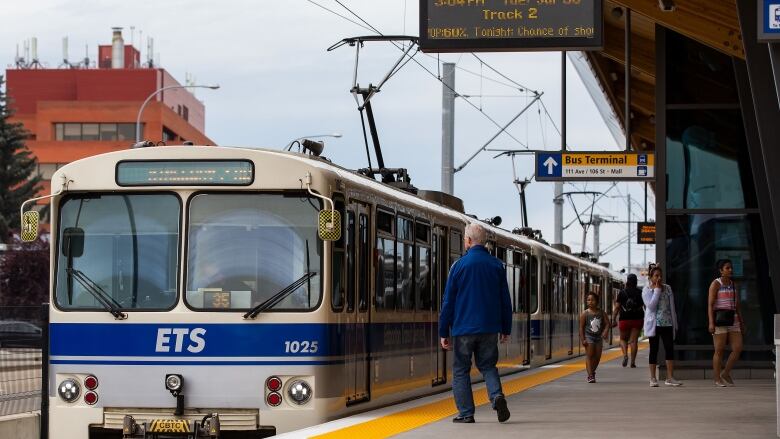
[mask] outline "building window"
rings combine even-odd
[[[117,123],[117,140],[124,141],[122,140],[131,141],[135,139],[135,124],[131,123]],[[140,131],[143,133],[143,124]]]
[[[176,133],[167,127],[163,127],[162,139],[164,142],[168,142],[177,140],[179,137]]]
[[[117,124],[113,123],[107,123],[105,124],[100,124],[100,140],[105,141],[117,140]]]
[[[82,135],[81,140],[87,141],[91,141],[100,140],[99,135],[99,124],[95,123],[86,123],[82,125]]]
[[[81,140],[81,124],[75,123],[65,123],[64,126],[64,136],[62,140],[68,141],[77,140]]]
[[[131,141],[135,139],[135,123],[54,123],[55,140],[60,141]],[[142,132],[145,124],[141,124]]]
[[[709,345],[712,339],[707,329],[706,305],[709,286],[717,276],[716,261],[720,259],[730,259],[733,267],[733,275],[740,301],[741,313],[747,329],[743,336],[745,345],[771,345],[773,339],[772,316],[775,306],[772,294],[766,294],[771,288],[765,274],[768,270],[767,262],[763,257],[764,253],[759,215],[755,214],[698,214],[694,215],[667,215],[667,233],[666,246],[668,258],[666,279],[675,293],[676,307],[680,326],[677,335],[681,345]],[[711,360],[711,352],[697,351],[685,351],[684,360]],[[742,360],[765,360],[766,352],[743,352]]]
[[[756,207],[752,178],[741,116],[739,110],[684,110],[667,110],[667,160],[668,188],[667,209],[707,209]]]

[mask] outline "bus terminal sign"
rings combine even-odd
[[[535,152],[536,181],[614,181],[618,180],[637,181],[651,180],[655,178],[654,167],[654,153],[622,152],[581,152]]]
[[[596,50],[603,47],[602,0],[420,0],[420,47],[423,52],[523,51],[534,50]]]

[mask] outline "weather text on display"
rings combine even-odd
[[[420,48],[425,52],[521,51],[538,50],[597,50],[603,48],[602,0],[420,0]]]
[[[651,180],[655,178],[654,167],[654,153],[622,152],[568,152],[564,151],[550,152],[541,152],[535,152],[536,170],[536,181],[567,181],[571,180],[590,181],[616,181],[620,180],[633,181]]]

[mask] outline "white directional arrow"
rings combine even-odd
[[[552,156],[545,161],[543,163],[544,166],[547,166],[547,173],[550,175],[554,174],[553,173],[553,168],[558,165],[557,160],[556,162]]]

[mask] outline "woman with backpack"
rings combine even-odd
[[[627,276],[626,287],[620,291],[615,301],[613,312],[613,326],[619,325],[620,335],[620,343],[623,354],[622,366],[626,367],[628,363],[628,348],[631,347],[630,358],[630,367],[635,369],[635,365],[638,347],[638,337],[643,327],[644,315],[642,292],[637,286],[637,277],[634,273]],[[618,321],[619,316],[619,324],[615,323]]]
[[[734,386],[730,373],[742,350],[744,325],[740,312],[739,299],[736,286],[732,278],[733,266],[729,259],[721,259],[716,263],[719,275],[710,285],[708,299],[708,310],[709,330],[713,337],[715,351],[713,357],[713,376],[715,380],[715,385],[719,387]],[[727,342],[731,347],[731,352],[725,366],[721,374],[721,362]]]

